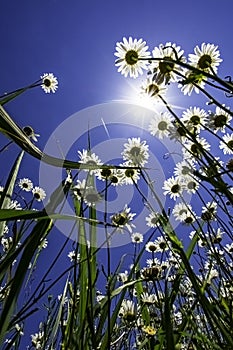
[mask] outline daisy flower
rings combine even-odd
[[[157,212],[152,212],[154,213],[150,213],[149,216],[146,217],[146,223],[147,221],[146,225],[152,228],[155,228],[159,226],[160,224],[160,220],[159,222],[160,216],[161,215]]]
[[[168,260],[169,266],[172,266],[177,269],[180,268],[181,264],[182,264],[182,260],[179,255],[175,252],[174,251],[170,251],[169,254]]]
[[[35,199],[39,202],[45,199],[46,195],[46,192],[41,188],[37,186],[32,189],[32,193]]]
[[[158,300],[156,295],[154,294],[149,294],[148,292],[144,292],[142,293],[141,293],[140,297],[142,302],[149,305],[149,304],[153,304],[157,302]]]
[[[202,209],[202,213],[201,218],[205,221],[207,221],[216,220],[217,208],[217,203],[215,202],[207,202],[206,206],[203,206]]]
[[[8,233],[9,233],[9,228],[6,224],[4,227],[3,234],[4,235]]]
[[[139,74],[142,75],[143,73],[143,69],[147,69],[148,61],[144,60],[140,60],[140,58],[149,58],[151,53],[147,51],[148,47],[143,39],[135,39],[133,40],[131,36],[127,39],[123,36],[123,42],[116,42],[116,51],[114,55],[118,58],[114,61],[117,68],[118,66],[118,72],[127,77],[128,75],[133,78],[137,78]]]
[[[195,193],[199,187],[199,183],[195,178],[191,176],[187,176],[182,183],[183,187],[184,190],[188,192],[186,193],[192,194],[190,193]]]
[[[183,190],[183,186],[179,178],[172,176],[172,177],[164,181],[164,186],[162,187],[165,191],[164,190],[164,195],[170,195],[170,197],[174,199],[174,200],[182,194]]]
[[[225,252],[221,249],[218,247],[212,245],[211,247],[210,245],[208,252],[207,250],[207,254],[212,258],[214,257],[214,260],[217,254],[218,257],[218,262],[220,258],[221,260],[221,261],[225,263],[225,259],[222,259],[223,256],[224,256]]]
[[[233,133],[231,134],[228,133],[226,134],[222,137],[223,139],[223,141],[220,141],[219,148],[222,149],[224,154],[233,154]]]
[[[196,219],[191,206],[190,204],[181,203],[177,203],[174,207],[172,213],[174,215],[175,219],[183,223],[189,224],[193,223]]]
[[[184,143],[183,152],[184,157],[188,159],[194,156],[195,157],[200,158],[205,151],[209,151],[210,149],[210,144],[203,138],[201,138],[197,136],[196,138],[196,142],[189,140],[188,141]]]
[[[149,130],[152,135],[154,136],[158,136],[159,139],[163,139],[163,138],[168,136],[169,135],[169,131],[173,124],[172,123],[172,119],[171,115],[167,112],[165,112],[158,115],[156,115],[152,120],[149,126]]]
[[[183,320],[183,316],[181,312],[177,311],[179,312],[174,313],[174,320],[176,325],[181,325]]]
[[[99,169],[98,169],[100,165],[104,165],[103,164],[99,158],[95,153],[91,153],[90,151],[82,149],[84,150],[82,152],[78,150],[78,153],[80,160],[79,162],[85,165],[89,165],[94,168],[97,168],[95,169],[90,170],[90,175],[94,174],[98,175],[99,171]],[[84,169],[85,171],[89,171],[88,169]],[[81,166],[80,168],[82,168]]]
[[[183,112],[181,120],[184,125],[190,125],[193,131],[194,127],[197,131],[200,131],[200,129],[203,129],[208,115],[205,110],[198,107],[190,107],[190,108]]]
[[[24,335],[23,329],[22,325],[21,327],[18,323],[16,325],[15,323],[15,328],[17,332],[18,332],[20,336]]]
[[[174,169],[174,175],[183,179],[192,175],[195,169],[195,161],[192,159],[184,159],[184,160],[176,164],[175,168]]]
[[[187,214],[190,209],[191,211],[191,206],[184,203],[177,203],[174,207],[172,211],[172,213],[174,216],[176,220],[183,221],[183,219]]]
[[[151,267],[146,267],[141,270],[141,276],[144,280],[145,279],[149,281],[152,281],[161,277],[162,269],[160,265],[160,264],[158,265],[154,265]]]
[[[6,252],[9,250],[12,245],[13,240],[12,237],[4,238],[4,236],[1,240],[1,244],[3,248],[3,251]]]
[[[189,60],[190,64],[206,72],[210,73],[215,72],[213,73],[217,73],[217,68],[222,60],[220,57],[220,53],[218,49],[218,46],[213,45],[215,44],[209,44],[203,43],[202,42],[201,47],[197,46],[194,49],[194,54],[189,54]]]
[[[126,272],[119,273],[117,277],[118,280],[123,283],[126,283],[128,280],[129,275],[127,270],[124,271]]]
[[[200,167],[199,172],[202,174],[206,175],[207,177],[216,176],[221,169],[224,169],[224,162],[219,159],[221,158],[217,157],[216,156],[214,160],[213,158],[210,164],[204,164]]]
[[[198,237],[198,246],[203,248],[204,247],[206,246],[206,240],[201,239],[203,238]],[[191,231],[189,235],[189,239],[190,237],[191,241],[197,232],[195,231]]]
[[[80,253],[78,253],[76,254],[75,250],[71,251],[70,251],[67,256],[68,256],[68,259],[69,257],[71,263],[74,263],[76,261],[78,263],[80,259]]]
[[[42,83],[41,86],[45,93],[51,93],[49,92],[55,93],[58,87],[58,81],[56,77],[55,77],[53,73],[44,73],[40,78],[42,79]]]
[[[167,89],[164,84],[157,84],[154,80],[153,76],[150,75],[143,83],[141,87],[141,94],[145,97],[149,97],[158,100],[160,100],[160,96],[164,96],[166,93]]]
[[[98,291],[96,293],[96,300],[98,304],[99,302],[99,305],[104,298],[105,300],[105,296],[100,293],[102,292]]]
[[[174,120],[173,119],[171,126],[169,126],[169,138],[172,140],[178,141],[183,144],[185,141],[187,137],[189,130],[191,133],[191,129],[190,125],[183,126],[180,121]]]
[[[111,185],[114,186],[122,185],[124,182],[124,174],[123,169],[112,169],[112,175],[110,177]]]
[[[40,135],[35,133],[32,127],[30,126],[27,126],[23,127],[23,130],[26,135],[29,139],[31,139],[36,142],[38,141],[37,137],[41,136]]]
[[[30,192],[32,190],[33,186],[33,184],[31,180],[27,178],[22,178],[24,179],[20,179],[18,185],[23,191]]]
[[[209,232],[208,234],[213,236],[213,238],[212,239],[214,244],[217,244],[221,242],[223,238],[224,232],[221,228],[217,228],[217,230],[213,230],[215,231],[210,234]]]
[[[125,179],[125,169],[102,169],[95,175],[97,175],[97,179],[103,181],[109,181],[113,187],[114,186],[123,185],[125,182],[124,177]]]
[[[132,322],[136,320],[136,308],[134,302],[131,300],[123,300],[123,301],[120,308],[118,316],[128,322]]]
[[[154,258],[152,259],[148,259],[146,260],[147,266],[147,267],[151,267],[156,265],[160,265],[160,260],[158,258]]]
[[[206,78],[203,74],[187,71],[185,72],[185,76],[183,80],[179,82],[178,87],[179,88],[181,88],[181,93],[182,91],[184,95],[187,95],[190,96],[194,90],[195,92],[195,93],[199,94],[200,89],[204,89],[206,80]]]
[[[11,200],[10,205],[9,203],[8,209],[22,210],[21,205],[17,200]]]
[[[114,186],[122,185],[125,182],[123,181],[124,175],[124,169],[102,169],[95,175],[97,175],[97,179],[103,181],[108,181]]]
[[[120,231],[123,231],[124,228],[128,229],[131,234],[132,232],[132,228],[136,226],[135,225],[131,223],[131,222],[136,214],[137,213],[133,213],[129,212],[132,210],[126,204],[123,210],[123,211],[120,212],[115,214],[110,217],[113,225],[117,226]]]
[[[145,245],[145,250],[150,253],[155,253],[153,252],[158,251],[158,248],[156,243],[151,241],[149,242]]]
[[[213,279],[219,277],[219,273],[218,273],[217,269],[213,269],[213,268],[209,270],[206,273],[206,282],[207,284],[211,284],[212,280]]]
[[[167,241],[164,239],[165,238],[161,236],[157,238],[154,242],[156,244],[157,248],[157,252],[163,252],[169,249],[169,245]]]
[[[44,332],[42,331],[38,332],[40,333],[36,333],[32,335],[31,336],[31,340],[32,344],[35,348],[36,349],[42,349],[43,344],[44,340]]]
[[[98,192],[93,186],[87,186],[84,193],[84,202],[89,206],[94,206],[103,199],[102,198],[102,197]]]
[[[231,244],[227,244],[225,245],[225,249],[229,254],[233,254],[233,241]]]
[[[103,181],[110,180],[110,179],[113,174],[113,170],[115,169],[101,169],[97,176],[98,179]]]
[[[228,125],[232,118],[231,115],[224,110],[218,106],[217,105],[215,112],[215,113],[210,112],[209,118],[207,126],[212,129],[215,133],[218,131],[225,132],[225,127]]]
[[[128,143],[123,144],[125,148],[124,151],[120,154],[122,154],[124,160],[131,162],[132,166],[143,166],[147,163],[149,156],[148,147],[149,147],[146,143],[146,141],[141,141],[140,137],[138,138],[128,138]]]
[[[47,248],[48,244],[48,240],[46,238],[42,240],[40,244],[40,248],[43,249]]]
[[[128,161],[123,164],[120,165],[124,166],[131,167],[133,168],[131,168],[122,169],[122,176],[121,180],[122,184],[128,185],[132,185],[136,183],[140,178],[140,174],[139,170],[134,168],[132,163]]]
[[[174,43],[168,42],[165,45],[161,44],[152,51],[152,55],[154,58],[165,59],[163,60],[153,61],[149,69],[156,74],[156,82],[165,82],[166,85],[169,82],[176,82],[180,76],[176,72],[182,73],[183,69],[180,65],[174,63],[172,60],[178,60],[183,62],[186,60],[183,56],[184,51],[178,46]]]
[[[72,187],[72,190],[75,197],[79,200],[81,200],[84,196],[85,191],[87,187],[86,180],[87,179],[79,180],[78,178],[76,185]]]
[[[139,244],[143,242],[143,235],[140,233],[136,232],[132,234],[131,237],[132,243]]]
[[[84,200],[85,203],[89,206],[94,206],[103,199],[102,198],[102,197],[96,189],[92,186],[88,186],[86,180],[87,179],[79,180],[78,178],[77,183],[72,189],[74,196],[79,200]]]
[[[122,185],[124,181],[123,182],[124,172],[125,169],[100,169],[100,170],[96,175],[98,180],[104,181],[104,182],[108,181],[114,186]]]
[[[72,185],[73,181],[71,172],[69,171],[67,171],[67,174],[64,185],[66,186],[67,185]]]

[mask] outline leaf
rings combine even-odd
[[[106,169],[123,168],[122,166],[108,165],[92,166],[94,165],[87,165],[77,162],[62,159],[51,156],[44,153],[37,147],[32,143],[28,137],[24,132],[12,119],[2,106],[0,104],[0,131],[17,144],[21,149],[25,151],[32,156],[44,162],[57,167],[62,167],[68,169],[83,169],[92,170],[97,168],[100,169]],[[131,168],[129,167],[123,167],[126,168]]]
[[[65,299],[67,292],[68,283],[69,279],[69,277],[68,275],[66,282],[63,292],[63,293],[60,300],[60,304],[56,318],[55,323],[52,329],[51,335],[50,336],[52,346],[54,341],[55,343],[57,336],[57,335],[61,320],[62,312],[63,307]]]
[[[41,239],[46,237],[53,226],[53,222],[51,218],[47,216],[47,219],[38,221],[25,241],[19,249],[23,248],[22,255],[18,263],[14,276],[10,282],[10,290],[8,295],[6,299],[1,313],[0,322],[0,344],[2,344],[6,333],[8,329],[10,320],[15,308],[18,296],[22,287],[24,279],[27,273],[29,264],[31,261],[41,241]],[[56,198],[55,204],[50,201],[47,205],[44,210],[44,215],[47,215],[46,211],[50,212],[55,210],[60,203],[64,196],[63,190],[68,191],[69,188],[59,185],[57,189],[53,193],[50,198]],[[7,265],[5,264],[4,268],[7,268]],[[63,197],[61,194],[62,191]]]
[[[5,209],[6,209],[10,206],[11,200],[15,185],[16,180],[19,170],[22,159],[24,155],[24,151],[21,151],[16,160],[10,172],[6,183],[3,191],[0,198],[0,208]],[[4,233],[5,222],[0,222],[0,237],[2,237]]]

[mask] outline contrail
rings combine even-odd
[[[110,135],[107,128],[105,123],[102,117],[101,119],[102,123],[108,137],[110,140]]]

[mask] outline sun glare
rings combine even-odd
[[[133,104],[138,105],[142,107],[147,108],[155,112],[159,111],[163,105],[162,103],[157,100],[153,101],[153,99],[146,95],[141,93],[140,86],[142,86],[138,84],[134,81],[127,81],[127,86],[125,86],[122,92],[122,100],[126,101]]]
[[[142,85],[142,81],[138,83],[137,82],[128,80],[127,85],[123,88],[121,92],[121,96],[122,98],[118,100],[124,101],[130,103],[149,109],[155,112],[155,113],[159,113],[166,110],[166,108],[163,102],[158,99],[159,98],[155,99],[152,98],[148,95],[142,93],[141,87]],[[179,106],[174,104],[169,102],[176,100],[176,98],[174,95],[174,90],[173,92],[173,96],[167,96],[167,99],[169,103],[169,106],[174,109],[184,109],[184,107]]]

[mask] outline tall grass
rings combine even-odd
[[[37,314],[43,315],[37,329],[31,336],[29,348],[42,349],[119,350],[124,349],[153,350],[172,349],[231,350],[233,346],[232,331],[233,327],[232,310],[232,256],[233,252],[232,233],[232,215],[233,193],[232,181],[233,159],[233,144],[231,119],[233,113],[221,100],[225,95],[232,97],[232,81],[220,78],[214,71],[194,67],[176,55],[171,58],[154,57],[149,60],[163,62],[163,71],[169,72],[175,67],[186,69],[174,71],[179,77],[179,83],[183,86],[190,84],[206,97],[212,112],[206,112],[206,121],[192,122],[195,118],[188,120],[179,115],[162,94],[157,96],[170,116],[171,122],[166,137],[180,142],[189,177],[189,188],[184,173],[178,178],[177,174],[170,184],[163,182],[167,197],[175,197],[175,201],[164,202],[157,194],[156,181],[150,178],[150,169],[143,165],[147,160],[146,143],[139,139],[129,139],[124,151],[122,164],[97,165],[88,140],[86,161],[78,162],[56,158],[42,152],[8,114],[3,106],[38,83],[16,91],[0,99],[0,126],[2,133],[21,148],[3,186],[0,199],[0,234],[1,238],[0,293],[0,343],[2,349],[21,349],[25,330]],[[67,171],[45,205],[36,211],[34,205],[37,196],[19,209],[14,201],[24,198],[19,191],[18,181],[23,159],[27,155],[56,167],[63,167]],[[134,217],[127,202],[120,212],[110,213],[107,206],[117,179],[119,186],[131,186],[147,210],[148,231],[139,233],[133,225]],[[47,240],[53,239],[58,220],[73,221],[73,226],[51,265],[35,286],[34,281],[35,269],[42,259]],[[71,263],[61,268],[60,274],[48,278],[65,250],[72,236],[74,250],[70,253]],[[112,247],[112,238],[116,235],[129,235],[132,240],[130,248],[131,254],[123,255],[119,246],[116,260],[116,248]],[[169,87],[169,76],[163,77],[158,69],[148,71],[153,78],[148,92],[155,91],[153,85]],[[202,140],[202,132],[211,144],[221,144],[225,151],[220,158],[218,153],[214,154]],[[68,202],[73,208],[73,215],[62,214],[62,206]],[[50,294],[59,283],[63,285],[60,295]],[[144,191],[145,185],[156,204],[156,208]],[[30,285],[30,292],[22,304],[22,296]],[[192,201],[186,202],[185,191],[192,195]],[[101,200],[105,202],[103,212],[98,211]],[[219,111],[218,125],[213,129],[213,119],[216,123]],[[100,232],[105,235],[99,245]],[[44,309],[38,308],[39,302],[43,303]],[[200,85],[200,77],[206,86]],[[180,203],[180,211],[174,211]],[[125,272],[125,264],[130,265]]]

